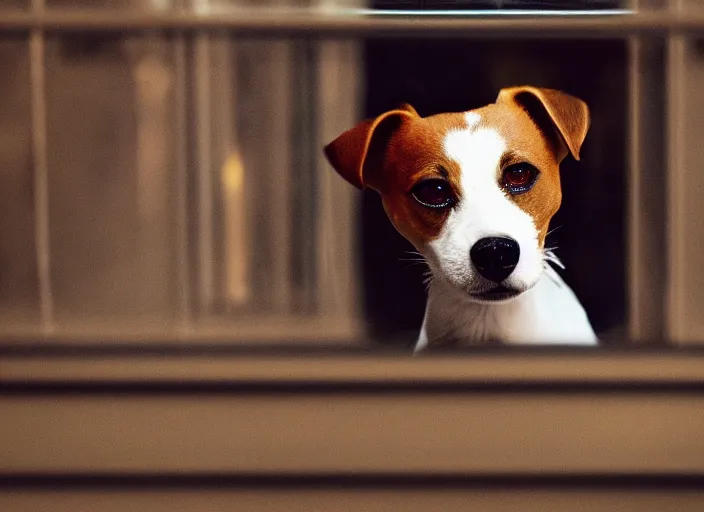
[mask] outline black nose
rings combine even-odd
[[[520,255],[520,249],[518,244],[514,239],[503,237],[487,237],[479,240],[474,244],[470,251],[470,257],[475,267],[480,275],[493,282],[500,283],[512,273],[518,263]]]

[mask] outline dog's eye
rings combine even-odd
[[[510,193],[516,195],[526,192],[532,188],[540,172],[532,165],[525,163],[520,163],[506,167],[503,172],[503,176],[502,180],[504,188]]]
[[[415,200],[425,207],[434,208],[447,208],[451,206],[455,203],[456,199],[449,183],[441,179],[429,179],[420,182],[414,186],[411,192]]]

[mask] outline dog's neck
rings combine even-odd
[[[415,349],[462,344],[484,344],[492,342],[511,344],[565,344],[596,344],[596,338],[582,307],[572,291],[552,268],[548,267],[533,287],[510,301],[492,304],[476,303],[467,294],[441,279],[433,279],[429,285],[427,306],[422,331]]]

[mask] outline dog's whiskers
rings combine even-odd
[[[422,284],[424,285],[426,293],[428,293],[430,285],[433,280],[433,275],[431,270],[426,259],[421,253],[414,251],[404,251],[408,254],[412,256],[417,256],[420,258],[407,260],[408,261],[412,261],[419,264],[423,264],[427,269],[423,272],[423,277]]]
[[[562,227],[563,227],[563,225],[559,225],[550,230],[546,233],[546,237],[548,236]]]
[[[429,268],[424,274],[423,277],[423,281],[422,281],[426,291],[426,294],[429,290],[429,288],[433,280],[433,276],[432,272]]]
[[[418,265],[422,265],[427,266],[427,262],[425,258],[421,253],[413,251],[405,251],[405,253],[412,257],[408,258],[399,258],[399,261],[408,262],[410,266]]]
[[[551,247],[543,249],[543,261],[546,266],[547,262],[551,262],[560,268],[564,270],[565,266],[556,254],[553,251],[558,247]]]

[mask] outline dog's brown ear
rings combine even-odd
[[[373,187],[373,177],[365,176],[365,168],[370,167],[372,163],[378,163],[376,159],[385,147],[393,133],[404,119],[418,117],[417,112],[409,105],[405,104],[397,109],[386,112],[373,119],[365,120],[353,128],[343,133],[330,143],[324,147],[324,152],[328,160],[335,170],[348,182],[361,189],[369,186]]]
[[[421,117],[419,115],[413,106],[408,103],[404,103],[397,109],[406,111],[417,117]]]
[[[550,124],[558,137],[558,155],[561,161],[568,152],[579,161],[579,153],[590,125],[590,116],[588,107],[585,102],[575,97],[563,92],[555,90],[528,86],[521,86],[502,89],[498,94],[497,102],[513,102],[524,108],[535,121],[541,129],[546,130],[550,128],[545,124]]]

